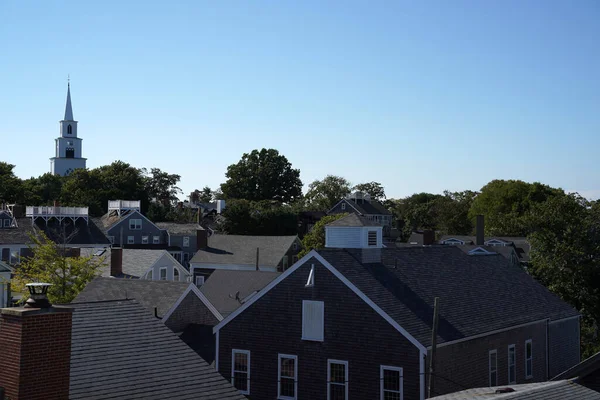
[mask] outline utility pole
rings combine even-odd
[[[433,320],[432,337],[431,344],[432,342],[429,370],[429,378],[428,393],[427,397],[431,398],[434,392],[434,379],[435,361],[437,342],[438,321],[439,303],[439,298],[435,296],[434,303]]]

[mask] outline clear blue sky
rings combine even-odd
[[[354,183],[376,180],[383,184],[389,197],[399,197],[422,191],[478,189],[492,179],[518,179],[541,182],[600,198],[600,4],[597,0],[465,1],[172,1],[5,1],[0,1],[0,111],[3,160],[17,165],[16,174],[24,178],[47,173],[65,104],[67,74],[71,75],[73,107],[89,168],[120,159],[138,167],[157,167],[182,176],[181,186],[185,193],[208,184],[214,188],[223,181],[227,165],[237,162],[243,153],[262,147],[278,149],[299,170],[305,185],[328,174],[342,175]]]

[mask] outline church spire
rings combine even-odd
[[[65,113],[64,120],[67,121],[72,121],[73,119],[73,115],[71,102],[70,89],[70,81],[69,79],[68,85],[68,89],[67,96]]]

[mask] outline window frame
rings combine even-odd
[[[142,220],[138,218],[130,218],[129,221],[129,230],[141,230],[142,228]],[[139,220],[139,228],[137,223]]]
[[[127,239],[127,244],[135,244],[135,236],[128,236]]]
[[[160,236],[156,235],[153,235],[153,244],[160,244]]]
[[[189,247],[190,245],[190,240],[189,236],[185,236],[184,238],[183,236],[182,247]]]
[[[302,300],[302,334],[301,339],[307,341],[324,342],[324,314],[324,301],[314,300]],[[310,304],[308,303],[313,303],[320,304],[322,309],[321,318],[321,337],[310,337],[306,335],[305,328],[305,304]]]
[[[12,219],[8,218],[6,218],[5,220],[4,218],[3,227],[6,228],[7,228],[11,227],[12,223]]]
[[[173,281],[180,281],[180,273],[178,268],[174,267],[173,272]]]
[[[250,365],[251,359],[251,355],[249,350],[233,349],[232,348],[231,371],[231,382],[234,387],[239,390],[241,394],[248,395],[250,394],[250,383],[251,363]],[[247,374],[246,381],[247,390],[242,390],[235,387],[235,354],[243,354],[247,355],[247,370],[245,373]],[[245,371],[236,371],[243,374]]]
[[[167,281],[168,279],[168,267],[160,267],[159,270],[159,280],[163,281]],[[163,280],[162,276],[164,270],[165,272],[165,277]]]
[[[298,396],[298,356],[294,355],[278,353],[278,373],[277,378],[278,376],[277,389],[277,400],[296,400]],[[281,368],[282,364],[281,362],[283,358],[288,359],[294,359],[294,397],[281,395]],[[285,376],[286,379],[291,379],[292,377]]]
[[[150,269],[146,275],[147,280],[153,280],[153,269]]]
[[[525,341],[525,379],[532,379],[533,377],[533,352],[532,339],[529,339]],[[529,353],[530,353],[528,358],[528,344],[530,349]],[[528,367],[528,363],[529,361],[529,365]]]
[[[340,364],[345,366],[344,382],[343,386],[345,387],[345,400],[348,400],[349,392],[349,382],[348,375],[349,377],[348,365],[348,361],[332,359],[328,359],[327,362],[327,400],[330,400],[331,396],[331,384],[332,386],[331,377],[331,364]],[[332,384],[340,386],[342,385],[336,382]]]
[[[516,384],[516,348],[514,344],[512,344],[508,346],[507,351],[507,356],[508,356],[507,360],[508,374],[508,384]],[[511,349],[513,354],[512,364],[514,379],[515,380],[511,380]]]
[[[205,282],[205,276],[201,275],[196,275],[194,279],[194,284],[198,287],[202,286]],[[198,279],[201,278],[202,280],[202,282],[199,286],[198,283]]]
[[[489,387],[494,387],[498,386],[498,360],[497,349],[493,349],[495,350],[490,350],[488,353],[488,373]],[[495,357],[495,363],[494,367],[495,379],[494,385],[492,385],[492,362],[491,357],[493,353]]]
[[[341,210],[344,211],[346,210],[346,204],[347,203],[343,202],[341,204]]]
[[[367,233],[367,246],[370,247],[377,247],[378,243],[378,234],[377,230],[368,230]],[[375,233],[375,244],[371,244],[371,234]]]
[[[295,251],[298,249],[298,245],[297,242],[293,242],[292,246],[292,250]]]
[[[385,387],[384,382],[384,370],[399,372],[399,378],[400,388],[399,392],[400,396],[400,400],[403,400],[403,367],[398,367],[386,365],[380,365],[380,400],[384,400],[385,397],[384,392],[385,394],[384,387]],[[395,391],[389,391],[387,392],[398,393]]]
[[[146,236],[142,236],[142,244],[149,244],[149,236],[145,235]]]

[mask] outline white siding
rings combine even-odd
[[[161,267],[167,267],[167,281],[174,281],[174,273],[173,271],[177,264],[166,252],[164,255],[159,258],[152,268],[153,272],[153,280],[160,280],[160,271]],[[180,277],[179,281],[188,281],[189,273],[183,267],[179,266]]]
[[[326,247],[335,248],[359,248],[363,247],[363,240],[362,235],[364,228],[362,227],[328,227],[326,230]]]

